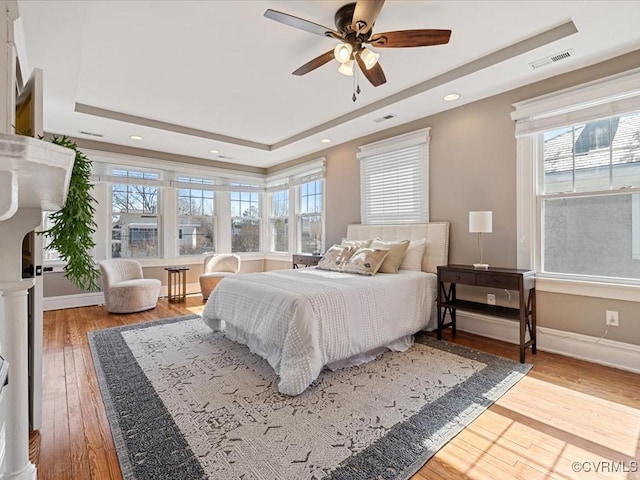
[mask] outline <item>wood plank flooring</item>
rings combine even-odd
[[[412,480],[453,479],[598,479],[603,478],[640,479],[640,375],[543,352],[534,356],[527,352],[527,360],[535,365],[531,372],[440,451],[414,476]],[[203,311],[201,296],[189,296],[184,304],[169,304],[162,298],[156,309],[138,314],[124,315],[108,314],[102,306],[44,312],[44,400],[40,450],[37,464],[39,480],[116,480],[122,478],[109,427],[98,387],[86,333],[94,330]],[[517,360],[518,346],[460,332],[454,342]]]

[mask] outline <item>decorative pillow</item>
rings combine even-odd
[[[399,265],[401,264],[409,245],[409,240],[405,240],[397,242],[387,242],[375,239],[371,244],[369,248],[378,249],[388,249],[389,253],[378,271],[382,273],[397,273]]]
[[[371,244],[373,240],[374,239],[364,240],[352,240],[345,238],[343,238],[341,244],[343,246],[353,246],[357,248],[355,249],[364,248],[368,248]]]
[[[387,249],[360,248],[354,253],[344,265],[341,270],[343,272],[372,276],[377,273],[385,258],[389,254],[389,250]]]
[[[325,270],[336,271],[340,271],[345,262],[358,250],[352,246],[348,246],[332,245],[319,262],[317,268]]]
[[[426,239],[411,241],[403,259],[399,267],[399,270],[422,271],[422,261],[426,246]]]

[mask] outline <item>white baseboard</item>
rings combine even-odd
[[[101,305],[105,303],[103,292],[86,293],[43,298],[43,310],[46,311],[63,309],[80,307],[97,305]],[[198,294],[201,292],[199,282],[195,283],[189,283],[186,285],[187,289],[187,294]],[[160,296],[165,298],[168,294],[168,288],[166,285],[161,287]]]
[[[103,292],[94,292],[90,293],[86,293],[60,296],[48,297],[43,297],[43,310],[47,311],[88,306],[99,305],[104,304],[104,296]]]
[[[537,326],[537,348],[541,350],[633,372],[640,373],[640,346],[586,335]],[[457,315],[457,329],[482,336],[517,344],[519,343],[519,326],[517,322],[484,315],[459,311]]]

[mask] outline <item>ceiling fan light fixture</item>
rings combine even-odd
[[[353,48],[350,43],[339,43],[334,49],[334,56],[339,63],[344,64],[350,61],[352,56]]]
[[[342,74],[346,76],[353,76],[354,70],[354,61],[350,59],[347,63],[342,63],[338,69],[338,71]]]
[[[375,66],[379,59],[380,55],[366,48],[363,48],[360,53],[360,55],[367,69],[368,70]]]

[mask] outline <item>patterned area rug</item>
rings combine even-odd
[[[210,330],[198,316],[194,315],[88,333],[101,391],[125,479],[148,480],[168,479],[267,480],[338,479],[344,480],[407,479],[419,469],[432,455],[523,377],[531,366],[428,337],[405,353],[387,352],[369,364],[331,372],[326,370],[301,396],[287,397],[277,391],[277,377],[267,362],[245,348]]]

